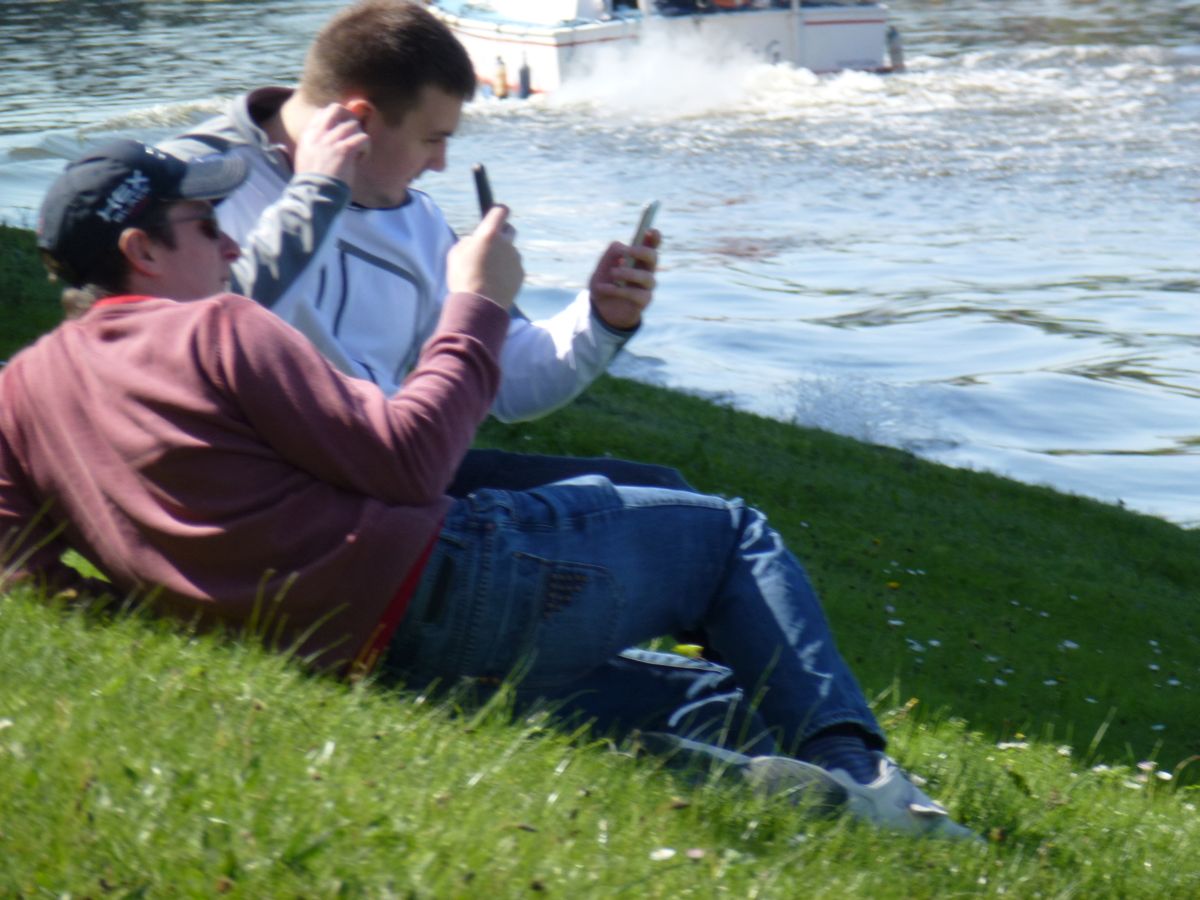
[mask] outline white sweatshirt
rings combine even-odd
[[[243,256],[234,267],[235,289],[253,298],[302,331],[340,371],[377,383],[388,395],[396,392],[435,326],[446,294],[446,255],[456,238],[438,207],[426,193],[410,188],[406,202],[395,208],[371,209],[349,204],[348,187],[336,179],[313,175],[293,175],[284,156],[257,124],[278,109],[291,93],[287,88],[262,88],[234,100],[228,112],[161,146],[176,155],[194,157],[240,145],[251,158],[251,174],[241,188],[217,206],[221,225],[243,248]],[[598,377],[633,333],[611,329],[595,316],[586,290],[564,309],[547,319],[531,321],[515,309],[502,357],[502,383],[491,413],[505,422],[536,418],[570,402]]]

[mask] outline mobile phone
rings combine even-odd
[[[481,162],[472,167],[481,217],[486,215],[490,208],[494,205],[494,201],[486,169]]]
[[[652,226],[660,205],[659,201],[656,200],[649,203],[643,208],[642,213],[630,245],[635,247],[643,244],[645,240],[646,234]]]

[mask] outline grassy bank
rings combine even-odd
[[[809,567],[846,655],[893,732],[893,754],[922,774],[962,821],[993,837],[988,848],[932,846],[803,818],[786,804],[759,802],[719,780],[697,786],[606,747],[548,732],[538,720],[508,724],[501,715],[452,716],[447,708],[365,686],[350,689],[301,676],[283,661],[246,647],[187,637],[135,619],[103,623],[53,609],[21,592],[0,605],[0,894],[323,896],[462,896],[555,893],[561,896],[941,896],[952,893],[1060,896],[1195,896],[1200,884],[1192,858],[1200,848],[1190,758],[1200,750],[1200,534],[1088,500],[922,462],[908,454],[778,423],[619,379],[606,379],[569,408],[540,423],[485,427],[480,444],[536,452],[623,456],[677,466],[700,488],[743,497],[764,509]],[[26,233],[0,228],[5,295],[0,301],[0,359],[55,319],[53,292],[39,274]]]

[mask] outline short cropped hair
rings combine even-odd
[[[422,89],[430,84],[465,101],[473,98],[477,79],[467,51],[448,28],[418,3],[407,0],[363,0],[336,14],[320,31],[308,51],[300,84],[300,93],[310,104],[323,105],[341,100],[350,92],[360,92],[378,109],[389,124],[395,125],[418,103]]]

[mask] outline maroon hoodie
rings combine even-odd
[[[302,335],[251,300],[229,294],[190,303],[143,297],[106,298],[79,320],[64,323],[13,359],[0,375],[0,566],[16,574],[62,576],[62,550],[72,546],[108,576],[121,594],[155,595],[154,608],[192,621],[254,627],[327,667],[345,667],[378,651],[396,622],[450,501],[443,494],[495,395],[508,316],[500,306],[473,294],[448,297],[439,325],[401,391],[390,399],[371,383],[349,378],[332,369]]]

